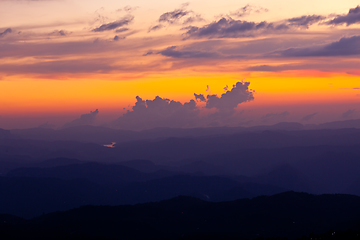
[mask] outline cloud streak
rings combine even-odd
[[[230,13],[231,16],[237,17],[241,17],[249,15],[252,13],[259,13],[268,12],[269,10],[267,8],[259,7],[248,4],[243,7],[235,11]]]
[[[340,39],[339,41],[333,42],[329,44],[316,47],[308,48],[290,48],[286,50],[282,51],[278,51],[271,54],[269,56],[295,57],[306,57],[329,56],[343,56],[360,55],[360,36],[353,36],[351,37],[345,37]]]
[[[3,37],[8,34],[12,32],[12,29],[10,28],[5,29],[3,32],[0,32],[0,38]]]
[[[127,25],[133,21],[134,17],[135,16],[128,15],[117,21],[104,24],[99,27],[92,30],[94,32],[101,32],[108,31],[116,29],[125,25]]]

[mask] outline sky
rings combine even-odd
[[[154,1],[135,0],[129,1],[101,0],[0,0],[0,128],[64,127],[90,124],[136,130],[157,127],[196,127],[265,125],[289,121],[311,124],[360,118],[360,70],[359,65],[360,43],[360,7],[358,1],[348,0],[339,1],[309,0],[266,0],[248,1],[236,0]]]

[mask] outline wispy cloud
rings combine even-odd
[[[100,32],[112,30],[116,29],[125,25],[127,25],[133,21],[134,17],[135,16],[128,15],[117,21],[116,21],[101,25],[101,26],[96,28],[91,31],[96,32]]]

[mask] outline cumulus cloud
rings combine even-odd
[[[0,32],[0,37],[3,37],[7,34],[12,32],[12,29],[10,28],[5,29],[3,32]]]
[[[315,117],[318,113],[319,112],[315,112],[315,113],[310,114],[303,117],[302,120],[303,121],[309,121]]]
[[[220,111],[231,111],[235,109],[240,103],[246,102],[254,100],[253,91],[249,89],[250,82],[237,82],[230,91],[227,91],[219,97],[216,95],[207,95],[206,108],[215,108],[219,110]]]
[[[168,99],[165,99],[158,96],[151,100],[144,100],[137,96],[135,106],[132,107],[132,111],[127,111],[124,115],[113,122],[113,126],[124,129],[147,129],[159,127],[187,127],[194,126],[198,116],[200,110],[196,107],[196,103],[193,99],[183,104],[180,102]]]
[[[129,15],[128,15],[117,21],[101,25],[101,26],[92,30],[92,31],[97,32],[101,32],[106,31],[113,30],[117,28],[121,27],[125,25],[127,25],[133,21],[134,17],[135,16]]]
[[[141,129],[147,129],[159,127],[184,127],[211,126],[215,123],[218,125],[225,125],[234,114],[236,107],[240,104],[254,99],[253,95],[253,91],[248,88],[250,82],[239,82],[232,86],[233,88],[220,96],[214,95],[209,95],[206,97],[202,94],[194,94],[195,100],[191,100],[183,104],[180,102],[164,98],[158,96],[151,100],[143,100],[141,97],[137,96],[135,105],[122,116],[113,122],[112,126],[117,128],[138,130]],[[198,106],[196,101],[206,102],[205,110],[206,109],[214,108],[215,112],[205,116],[200,115],[201,107]]]
[[[337,16],[333,19],[327,22],[328,25],[335,25],[346,24],[347,26],[358,23],[360,22],[360,6],[358,5],[357,7],[353,8],[352,7],[346,15],[339,15]]]
[[[74,120],[68,123],[64,124],[62,128],[66,128],[78,126],[89,125],[93,124],[98,113],[99,113],[98,109],[94,110],[96,111],[90,111],[90,113],[84,114],[81,115],[80,118]]]

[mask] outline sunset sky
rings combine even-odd
[[[182,1],[146,0],[119,1],[107,0],[0,0],[0,128],[26,128],[42,126],[60,127],[67,123],[101,125],[134,130],[156,127],[252,126],[288,121],[308,124],[360,118],[360,10],[359,1],[289,0],[224,0],[220,1],[206,0]]]

